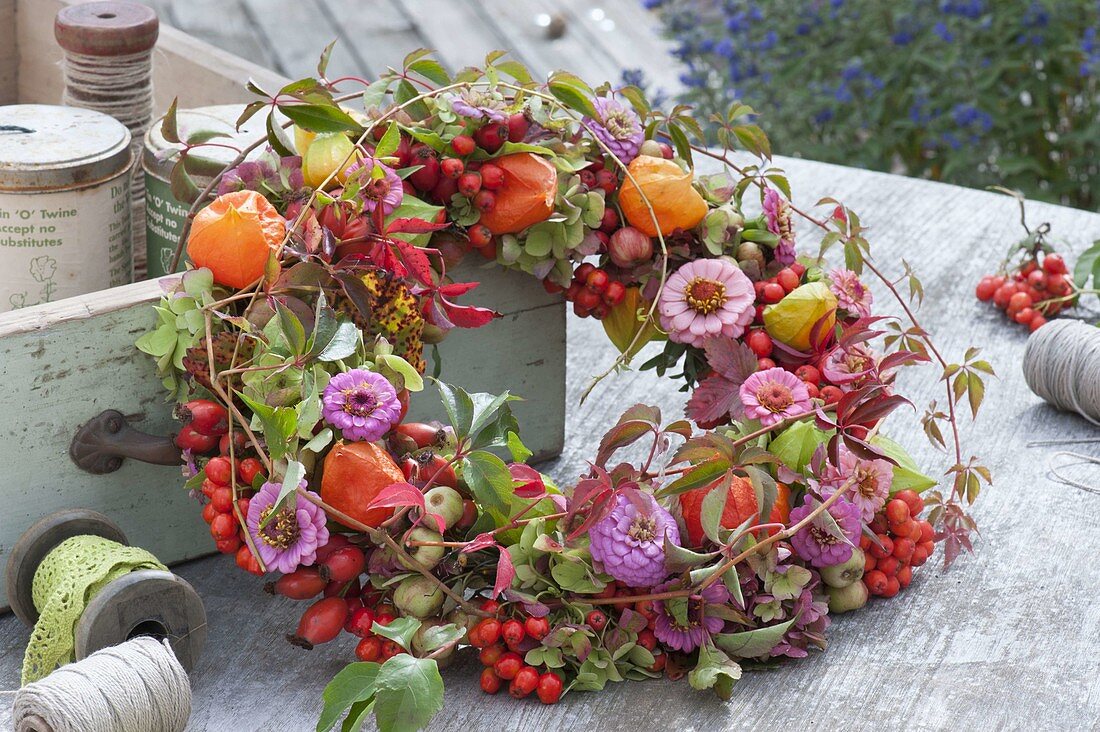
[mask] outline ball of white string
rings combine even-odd
[[[1059,409],[1076,412],[1093,424],[1100,425],[1100,328],[1075,320],[1063,319],[1051,321],[1032,333],[1027,343],[1023,358],[1023,370],[1026,382],[1035,394]]]
[[[187,674],[176,658],[168,642],[149,637],[138,637],[122,644],[97,651],[81,661],[63,666],[44,679],[27,685],[17,692],[13,707],[13,721],[16,732],[181,732],[185,729],[191,710],[191,691]]]

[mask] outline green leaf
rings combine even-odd
[[[469,437],[475,438],[502,414],[501,410],[508,402],[520,399],[506,391],[499,395],[493,395],[482,393],[477,393],[470,395],[474,406],[472,421],[469,431]]]
[[[334,436],[334,434],[331,428],[326,427],[319,432],[303,446],[303,450],[308,450],[315,453],[319,453],[330,444]]]
[[[449,623],[445,625],[435,626],[427,628],[422,635],[420,644],[426,652],[430,652],[442,647],[459,639],[465,634],[465,631],[457,626],[453,623]]]
[[[566,591],[587,594],[599,593],[606,585],[601,581],[594,577],[590,569],[584,563],[577,561],[562,560],[555,563],[551,568],[551,575],[561,588]]]
[[[268,143],[277,154],[283,157],[290,157],[296,155],[293,144],[280,124],[276,123],[274,114],[269,114],[266,121]]]
[[[437,384],[444,407],[451,425],[460,439],[469,436],[471,426],[473,421],[474,405],[470,395],[464,390],[459,387],[452,386],[439,381]]]
[[[481,506],[494,511],[502,517],[507,513],[514,492],[512,476],[503,460],[491,453],[481,450],[475,450],[461,460],[461,474],[471,491],[476,502]]]
[[[731,466],[729,460],[721,456],[717,456],[697,464],[683,474],[679,478],[660,489],[656,495],[660,497],[673,496],[712,483],[729,470]]]
[[[357,121],[335,103],[329,104],[282,104],[278,107],[281,112],[297,126],[304,130],[320,133],[328,133],[351,132],[357,134],[362,133],[362,127]]]
[[[422,59],[409,64],[406,68],[406,72],[414,72],[442,86],[450,84],[451,80],[449,75],[441,64],[433,59]]]
[[[366,701],[375,694],[376,682],[382,664],[371,662],[357,662],[348,665],[336,674],[325,688],[322,694],[324,705],[316,727],[317,732],[326,732],[334,727],[337,721],[356,703]]]
[[[599,117],[591,100],[594,95],[593,90],[580,78],[567,72],[559,71],[551,75],[548,86],[550,92],[568,108],[592,118]]]
[[[377,724],[380,732],[410,732],[424,728],[443,706],[443,683],[435,660],[416,658],[408,654],[400,654],[391,658],[384,663],[376,681],[377,691],[374,711]]]
[[[181,202],[187,204],[192,204],[197,201],[201,191],[188,172],[182,158],[173,167],[170,176],[170,189],[174,197]]]
[[[702,502],[700,520],[705,535],[713,542],[720,545],[724,543],[720,535],[722,517],[726,506],[731,480],[728,471],[724,478],[711,490],[707,494]]]
[[[506,439],[507,447],[512,458],[513,462],[524,463],[533,456],[533,452],[524,444],[517,433],[513,431],[508,431]]]
[[[145,334],[138,339],[135,344],[140,351],[158,358],[167,355],[175,349],[177,341],[177,331],[174,326],[164,325],[151,332]]]
[[[410,363],[403,358],[394,354],[380,354],[375,357],[375,363],[400,375],[403,379],[405,388],[411,392],[418,392],[422,390],[424,385],[422,376]]]
[[[796,472],[801,472],[810,461],[818,446],[826,442],[829,438],[823,431],[815,427],[812,421],[801,421],[790,426],[777,436],[768,446],[768,450],[782,461],[787,467]]]
[[[260,421],[263,433],[272,458],[276,460],[282,459],[290,449],[290,441],[297,431],[297,413],[293,408],[285,407],[272,407],[266,404],[255,400],[240,392],[236,393],[246,403]]]
[[[1077,287],[1081,288],[1085,287],[1089,280],[1090,276],[1092,276],[1095,288],[1100,280],[1096,276],[1100,268],[1100,239],[1080,255],[1074,267],[1073,280]]]
[[[288,460],[286,470],[281,484],[279,493],[274,505],[279,508],[289,496],[294,493],[301,483],[305,475],[305,469],[301,462],[294,460]],[[260,527],[262,529],[272,520],[278,515],[278,511],[274,510],[270,512],[265,520],[261,522]]]
[[[754,658],[767,655],[781,640],[783,636],[798,618],[796,616],[785,622],[777,625],[736,633],[715,635],[714,639],[717,646],[734,658]]]
[[[372,625],[371,632],[394,641],[407,651],[411,648],[412,638],[422,625],[422,621],[408,616],[396,618],[387,625],[382,625],[376,622]]]
[[[326,74],[333,50],[338,41],[337,39],[333,39],[323,50],[319,58],[317,69],[318,78],[319,77],[323,79]]]
[[[160,125],[161,135],[168,143],[179,144],[181,141],[179,134],[177,109],[178,111],[178,98],[174,98],[163,118]]]
[[[725,678],[727,683],[717,690],[721,697],[728,699],[728,692],[732,687],[732,683],[741,678],[742,672],[741,667],[720,650],[707,644],[699,647],[698,661],[695,667],[688,675],[688,680],[691,687],[696,690],[715,689],[720,679]]]
[[[674,544],[666,537],[664,543],[665,550],[664,559],[666,568],[671,573],[678,573],[685,570],[702,565],[718,556],[718,552],[698,553]]]
[[[272,298],[278,319],[280,331],[294,355],[301,355],[305,353],[306,345],[306,335],[304,327],[300,320],[291,310],[281,303],[278,298]]]
[[[877,435],[871,439],[871,444],[878,448],[893,461],[893,476],[890,490],[891,494],[904,490],[913,490],[919,493],[938,485],[938,481],[921,472],[918,465],[901,445],[881,435]]]
[[[392,156],[399,146],[400,140],[400,129],[396,122],[391,120],[388,125],[384,134],[377,144],[375,150],[374,158],[383,158]]]

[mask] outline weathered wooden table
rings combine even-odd
[[[958,358],[969,344],[983,345],[1001,378],[991,385],[977,426],[964,426],[967,452],[979,455],[994,470],[994,484],[975,509],[982,533],[975,555],[964,557],[946,574],[933,562],[921,569],[908,592],[834,620],[828,652],[743,677],[730,704],[692,691],[685,682],[623,683],[600,693],[574,694],[552,707],[482,694],[477,687],[475,659],[468,657],[446,672],[447,703],[432,727],[439,730],[586,729],[603,730],[710,729],[1087,729],[1100,721],[1100,611],[1094,597],[1100,585],[1099,497],[1053,482],[1047,470],[1051,446],[1029,447],[1029,442],[1099,437],[1082,418],[1055,412],[1027,390],[1018,367],[1027,333],[972,297],[976,277],[993,268],[1020,233],[1015,202],[1004,196],[811,162],[781,160],[790,173],[797,201],[807,205],[830,193],[856,209],[870,227],[874,251],[889,273],[900,274],[903,255],[920,270],[927,292],[922,315],[946,353]],[[261,593],[261,581],[241,574],[230,560],[215,556],[176,567],[202,594],[211,622],[206,651],[194,676],[193,730],[312,730],[324,684],[353,654],[350,636],[308,653],[284,643],[281,636],[295,625],[302,606]],[[593,453],[594,441],[628,405],[641,401],[659,404],[669,416],[678,415],[685,398],[674,383],[649,373],[623,372],[603,382],[583,406],[576,403],[591,377],[612,361],[613,352],[596,321],[571,319],[569,334],[569,416],[565,453],[547,469],[562,482],[576,476]],[[1031,223],[1051,222],[1054,236],[1079,253],[1100,231],[1100,215],[1036,203],[1028,206]],[[908,446],[930,474],[949,465],[945,455],[930,447],[919,430],[919,413],[902,410],[891,418],[887,432]],[[0,689],[15,689],[27,632],[12,616],[0,617]],[[932,366],[904,385],[921,412],[931,398],[943,399]],[[0,696],[0,728],[7,723],[11,696]],[[803,249],[812,250],[818,241],[803,230]]]

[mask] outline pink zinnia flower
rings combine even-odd
[[[846,498],[860,509],[861,519],[864,523],[869,523],[888,500],[893,476],[892,466],[888,461],[880,459],[868,460],[859,458],[845,446],[840,445],[839,467],[827,466],[819,487],[822,497],[827,498],[846,482],[852,479],[853,485],[848,489]]]
[[[620,493],[610,513],[589,529],[590,551],[593,559],[601,564],[603,571],[630,587],[650,587],[665,579],[670,573],[665,567],[664,553],[665,539],[678,546],[680,542],[679,530],[675,520],[650,494],[634,491],[632,498]]]
[[[840,529],[844,539],[827,532],[820,514],[812,521],[792,536],[790,541],[798,556],[816,567],[830,566],[843,563],[852,557],[853,546],[859,539],[861,528],[860,513],[858,507],[841,497],[826,509]],[[793,525],[806,518],[814,509],[816,505],[811,496],[806,495],[802,506],[795,508],[790,512],[789,523]]]
[[[705,613],[707,605],[727,605],[732,597],[723,582],[719,581],[710,585],[699,594],[667,601],[656,600],[653,604],[653,609],[656,614],[653,630],[655,636],[664,644],[672,649],[688,653],[709,641],[711,635],[720,632],[724,625],[723,618]],[[679,581],[673,581],[653,588],[654,594],[683,586]],[[672,603],[684,603],[683,614],[672,612]],[[687,624],[683,625],[676,615],[686,618]]]
[[[404,190],[402,181],[395,171],[387,166],[370,159],[350,165],[346,172],[349,181],[356,180],[359,185],[358,195],[366,212],[372,212],[380,208],[383,215],[389,215],[401,205],[404,195]]]
[[[751,374],[739,387],[739,396],[748,418],[760,420],[763,426],[768,427],[790,417],[806,414],[810,409],[810,398],[805,384],[796,376],[780,367],[776,367]]]
[[[599,140],[624,164],[628,164],[637,157],[641,145],[645,139],[641,122],[638,116],[633,110],[614,99],[609,97],[596,97],[593,101],[593,106],[597,112],[598,118],[585,117],[585,122]]]
[[[830,289],[837,298],[840,308],[860,317],[868,317],[871,312],[871,306],[873,302],[873,293],[860,280],[857,274],[850,270],[843,268],[836,268],[829,273],[830,283]]]
[[[324,510],[296,493],[289,496],[275,515],[271,517],[281,489],[280,483],[264,483],[256,495],[250,500],[246,521],[247,528],[252,537],[263,564],[270,571],[289,573],[301,566],[310,566],[315,562],[317,549],[328,542],[329,537]],[[307,486],[303,479],[301,487]]]
[[[733,263],[719,259],[699,259],[687,263],[669,277],[660,295],[659,306],[661,326],[675,343],[685,343],[701,348],[707,337],[723,336],[729,338],[739,338],[753,319],[755,296],[751,280]]]
[[[353,369],[347,372],[335,375],[331,378],[322,395],[322,415],[324,420],[340,430],[344,438],[355,441],[373,441],[379,439],[395,424],[400,421],[401,405],[394,388],[384,376],[364,369]]]
[[[785,199],[774,189],[769,188],[765,194],[763,202],[763,210],[765,214],[769,231],[779,237],[780,241],[774,251],[775,260],[783,265],[792,264],[795,260],[795,236],[793,227],[790,203]]]
[[[845,392],[854,388],[864,379],[874,374],[878,366],[877,354],[864,343],[857,343],[844,347],[838,346],[832,350],[822,362],[822,375],[830,382],[841,387]]]

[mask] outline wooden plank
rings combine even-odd
[[[16,31],[16,0],[0,0],[0,106],[15,103],[17,99],[17,93],[18,49]]]
[[[361,63],[352,53],[341,29],[335,26],[316,0],[242,0],[242,5],[248,16],[262,34],[266,46],[271,53],[274,67],[283,74],[294,79],[316,75],[316,67],[321,52],[333,39],[339,39],[330,62],[330,79],[345,75],[360,75],[365,71]]]
[[[251,77],[263,86],[277,88],[283,78],[273,72],[192,37],[172,27],[162,26],[154,59],[155,107],[160,110],[167,109],[173,98],[179,96],[181,108],[248,101],[250,96],[243,84]],[[61,52],[53,37],[53,19],[60,8],[75,0],[17,0],[16,26],[20,47],[34,49],[34,53],[24,53],[19,56],[18,95],[21,102],[55,104],[61,99],[62,81],[59,66]]]
[[[161,19],[188,34],[229,51],[242,58],[249,59],[262,66],[272,68],[275,57],[270,42],[256,25],[253,15],[240,0],[190,0],[184,3],[161,4],[168,8],[168,16]]]
[[[210,552],[209,537],[197,515],[199,507],[180,488],[179,470],[128,461],[119,472],[101,477],[80,472],[67,458],[67,448],[77,427],[106,408],[117,409],[129,416],[139,430],[165,435],[174,427],[151,361],[135,350],[132,343],[154,322],[150,306],[163,292],[160,281],[151,280],[0,315],[0,436],[0,461],[13,464],[0,491],[5,507],[5,519],[0,525],[0,565],[6,560],[6,551],[25,528],[46,513],[62,508],[89,507],[111,516],[131,538],[167,562],[176,562]],[[484,329],[454,333],[440,347],[444,378],[471,391],[516,390],[528,399],[515,407],[518,416],[533,427],[526,435],[528,445],[543,458],[560,453],[564,438],[564,308],[559,299],[549,296],[523,273],[477,268],[470,264],[456,269],[455,278],[481,281],[482,285],[465,300],[497,309],[505,316]],[[413,399],[413,414],[425,419],[441,417],[435,389]],[[0,609],[6,604],[4,590],[0,587]]]
[[[555,39],[547,37],[545,26],[538,24],[558,14],[555,8],[539,0],[510,0],[489,6],[477,3],[484,24],[497,28],[500,35],[509,40],[509,49],[521,49],[536,79],[543,78],[552,71],[566,69],[574,72],[594,84],[607,80],[618,80],[621,70],[604,48],[590,42],[567,17],[564,34]]]
[[[513,57],[527,64],[523,49],[502,33],[496,25],[485,23],[480,8],[481,3],[476,0],[395,0],[415,26],[425,46],[434,50],[439,60],[452,71],[469,66],[481,67],[488,52],[500,49],[508,49]]]
[[[1053,482],[1045,470],[1052,447],[1027,447],[1033,441],[1095,437],[1097,431],[1075,416],[1058,413],[1027,391],[1018,364],[1027,332],[1008,324],[1001,313],[973,299],[973,282],[1001,258],[1005,244],[1019,237],[1014,201],[994,194],[804,161],[778,159],[790,174],[797,201],[809,205],[823,194],[834,194],[857,210],[869,228],[874,254],[891,276],[899,274],[902,255],[915,264],[924,280],[928,297],[921,316],[947,354],[958,358],[969,344],[982,345],[998,371],[977,426],[964,427],[967,452],[977,454],[993,469],[996,485],[984,494],[975,512],[983,532],[976,556],[965,557],[946,574],[931,563],[916,573],[913,586],[895,600],[874,602],[863,611],[833,619],[829,651],[760,672],[746,672],[729,704],[690,690],[683,681],[612,684],[604,692],[570,694],[556,707],[485,696],[477,689],[477,661],[469,656],[446,672],[447,703],[431,729],[594,729],[618,732],[663,729],[812,729],[1033,730],[1094,729],[1100,714],[1094,659],[1100,650],[1100,610],[1094,602],[1100,567],[1090,561],[1057,561],[1062,556],[1089,557],[1100,553],[1100,534],[1094,527],[1095,498]],[[262,581],[240,573],[230,560],[212,557],[177,569],[203,596],[211,622],[208,650],[194,676],[193,729],[312,729],[319,711],[321,690],[332,674],[353,658],[354,639],[346,636],[306,654],[276,638],[296,624],[303,605],[261,594]],[[593,455],[593,443],[627,406],[638,401],[660,404],[669,420],[677,416],[684,400],[675,383],[648,372],[619,374],[599,386],[585,405],[575,405],[590,376],[614,358],[597,322],[570,319],[567,449],[550,471],[565,486]],[[1100,228],[1100,215],[1051,205],[1029,204],[1029,219],[1052,222],[1054,237],[1080,254]],[[917,413],[899,412],[887,428],[932,475],[944,466],[946,456],[923,441]],[[0,619],[0,688],[15,688],[26,630],[10,617]],[[907,377],[903,389],[921,409],[929,398],[941,397],[934,368]],[[798,232],[804,251],[816,248],[817,238],[804,228]],[[876,288],[880,308],[893,311],[881,289]],[[1095,466],[1083,477],[1095,481]]]
[[[587,0],[562,0],[561,4],[566,10],[570,19],[570,27],[609,53],[621,70],[638,68],[644,71],[647,79],[655,89],[660,89],[667,93],[675,93],[683,87],[679,79],[683,67],[671,54],[674,44],[660,37],[658,20],[654,14],[642,10],[637,0],[601,0],[597,4]],[[617,75],[609,80],[618,84],[621,75]]]
[[[367,12],[359,5],[338,0],[320,0],[320,6],[333,25],[341,30],[341,43],[360,60],[360,74],[372,80],[391,67],[401,69],[403,59],[410,51],[424,46],[425,42],[416,28],[391,0],[374,0]]]

